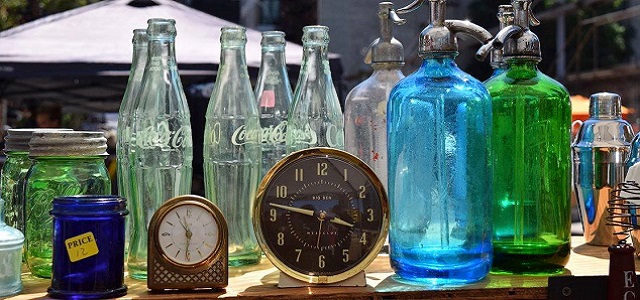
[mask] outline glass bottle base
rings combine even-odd
[[[5,286],[0,287],[0,297],[6,297],[18,294],[22,291],[22,285],[20,281],[19,280],[16,284]],[[0,280],[0,285],[4,284]]]
[[[47,263],[43,264],[29,265],[29,269],[30,269],[32,275],[40,278],[44,278],[48,279],[51,278],[52,274],[52,264],[50,263]]]
[[[455,265],[451,265],[425,264],[424,261],[419,261],[397,260],[391,257],[391,266],[400,278],[396,278],[396,280],[404,283],[415,284],[450,285],[460,285],[479,281],[483,279],[489,272],[491,265],[491,261],[488,257],[474,260]]]
[[[499,243],[494,243],[494,260],[491,272],[493,274],[511,274],[534,275],[550,275],[564,273],[564,267],[569,260],[570,246],[570,242],[565,242],[558,245],[502,245]]]
[[[128,267],[128,276],[133,279],[140,280],[147,280],[147,272],[146,265],[143,267],[139,267],[137,268],[130,265]]]
[[[60,299],[100,299],[115,298],[125,296],[127,293],[127,286],[123,285],[122,287],[116,289],[97,292],[74,291],[58,290],[50,288],[47,291],[50,297]]]
[[[261,253],[257,253],[259,254],[249,254],[237,256],[232,256],[234,257],[229,256],[228,261],[228,266],[233,267],[238,267],[257,264],[260,262],[261,258]]]

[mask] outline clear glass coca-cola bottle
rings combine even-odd
[[[262,33],[262,56],[260,69],[255,88],[255,94],[260,115],[260,122],[262,129],[262,177],[277,162],[286,155],[286,129],[288,112],[291,106],[293,96],[286,68],[285,53],[285,48],[286,42],[284,33],[279,31],[267,31]]]
[[[295,151],[317,146],[330,147],[344,150],[344,121],[337,94],[332,79],[328,59],[329,29],[325,26],[304,26],[303,31],[303,59],[299,78],[295,89],[293,107],[288,117],[286,141],[288,153]]]
[[[220,65],[206,114],[204,152],[205,196],[218,206],[225,216],[229,229],[228,241],[229,245],[228,261],[230,266],[239,266],[258,263],[262,255],[254,235],[251,219],[251,205],[258,185],[261,172],[260,120],[257,105],[249,79],[245,57],[246,29],[242,27],[223,27],[220,40],[222,45]]]
[[[131,237],[129,242],[128,263],[129,276],[136,279],[147,279],[147,227],[154,212],[167,200],[180,195],[189,194],[191,190],[193,152],[189,109],[180,79],[175,58],[175,40],[176,32],[175,21],[170,19],[149,19],[147,31],[149,39],[149,52],[140,88],[138,104],[134,110],[131,128],[132,148],[132,182],[133,196],[130,202],[132,213]]]

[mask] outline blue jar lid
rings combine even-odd
[[[49,213],[53,215],[68,216],[74,216],[117,215],[125,216],[129,213],[126,207],[126,199],[113,195],[75,195],[73,196],[64,196],[54,198],[53,204],[53,208]]]

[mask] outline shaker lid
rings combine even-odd
[[[106,151],[107,149],[106,139],[103,132],[83,131],[74,131],[62,132],[58,131],[48,132],[34,132],[29,143],[30,147],[29,156],[61,156],[65,157],[74,156],[104,156],[108,155]]]
[[[590,95],[590,99],[589,112],[590,118],[609,119],[614,119],[621,118],[622,115],[621,110],[621,98],[618,94],[606,92],[601,92]]]
[[[26,152],[30,150],[29,142],[33,133],[39,131],[37,132],[49,131],[53,132],[60,131],[72,131],[72,129],[62,128],[23,128],[19,129],[8,129],[5,138],[5,145],[4,152],[15,151]]]

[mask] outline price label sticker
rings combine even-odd
[[[94,236],[92,232],[88,232],[83,234],[72,237],[65,240],[65,243],[68,255],[71,262],[76,262],[81,260],[95,255],[99,253],[99,250]]]
[[[260,107],[271,108],[275,106],[275,92],[272,90],[264,90],[260,98]]]

